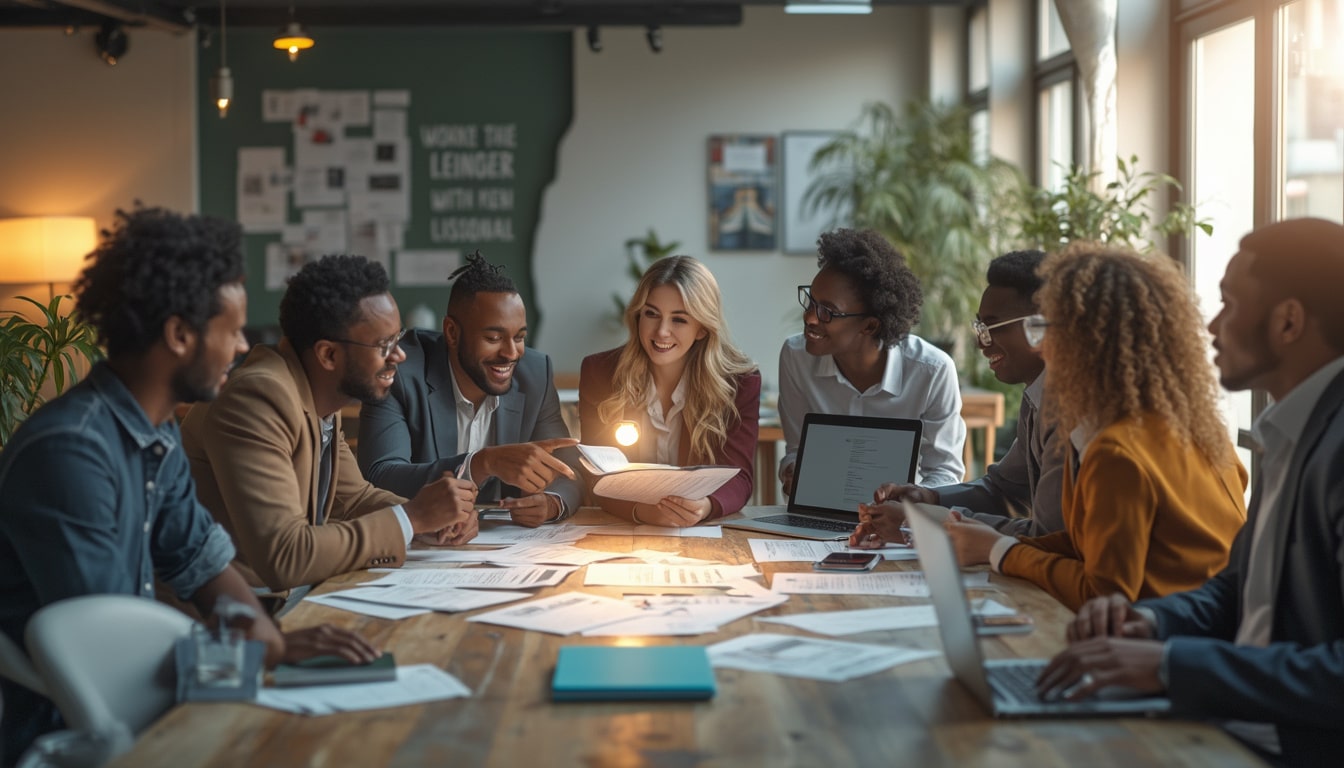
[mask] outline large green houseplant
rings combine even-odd
[[[95,329],[71,315],[61,315],[59,306],[64,296],[56,296],[46,305],[27,297],[16,297],[35,306],[35,321],[11,311],[0,323],[0,446],[6,444],[21,422],[49,398],[60,394],[77,381],[81,371],[87,370],[89,364],[102,358]]]
[[[967,108],[911,101],[900,113],[885,103],[868,103],[855,125],[816,152],[813,169],[832,169],[820,174],[804,194],[804,205],[814,211],[849,211],[849,226],[875,229],[899,248],[923,286],[925,298],[918,334],[957,351],[963,364],[975,353],[969,337],[970,321],[977,309],[987,264],[995,254],[1004,233],[998,213],[1016,199],[1022,178],[1013,166],[995,158],[976,158]]]

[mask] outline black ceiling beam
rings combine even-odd
[[[558,8],[505,6],[401,6],[390,3],[379,7],[309,7],[301,10],[300,19],[306,27],[534,26],[555,26],[570,27],[596,25],[603,26],[739,26],[742,20],[742,7],[735,3],[687,6],[590,5]],[[231,4],[227,10],[227,22],[230,27],[273,27],[283,24],[288,18],[284,9]],[[197,9],[197,23],[212,27],[218,25],[218,7]]]

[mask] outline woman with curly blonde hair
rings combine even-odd
[[[615,429],[624,420],[637,424],[640,441],[623,449],[631,461],[673,464],[721,464],[739,467],[738,475],[709,496],[695,500],[672,495],[653,505],[596,497],[603,509],[638,523],[683,527],[739,511],[752,494],[761,382],[757,366],[728,341],[718,284],[705,266],[690,256],[671,256],[655,262],[645,272],[623,316],[630,337],[623,346],[584,358],[581,369],[580,396],[581,435],[586,444],[616,446]]]
[[[1038,297],[1042,315],[1024,323],[1029,336],[1040,345],[1048,373],[1045,390],[1054,405],[1050,416],[1070,439],[1062,496],[1064,531],[1036,538],[1011,538],[952,513],[947,523],[963,563],[989,562],[996,571],[1033,581],[1073,610],[1090,598],[1118,593],[1133,601],[1198,587],[1225,565],[1233,538],[1245,521],[1246,472],[1236,457],[1218,410],[1215,376],[1207,358],[1203,324],[1185,278],[1170,259],[1094,244],[1077,244],[1047,258],[1040,268],[1045,282]]]

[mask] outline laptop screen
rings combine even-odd
[[[794,491],[789,507],[790,511],[841,515],[848,520],[857,520],[857,504],[872,502],[874,491],[885,482],[914,482],[922,425],[920,421],[890,418],[832,415],[809,413],[805,418],[795,470]]]

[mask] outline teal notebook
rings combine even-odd
[[[713,697],[716,691],[714,675],[704,646],[613,647],[607,646],[566,646],[560,648],[552,685],[552,699],[557,701],[678,700],[705,700]]]

